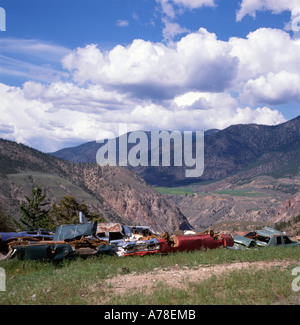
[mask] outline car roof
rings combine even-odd
[[[285,233],[275,229],[268,227],[264,227],[264,228],[258,231],[256,231],[257,234],[264,237],[282,236],[286,235]]]

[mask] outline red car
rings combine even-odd
[[[171,241],[174,241],[170,244],[163,238],[159,239],[160,252],[163,253],[177,252],[198,250],[203,249],[214,249],[220,247],[234,246],[234,241],[231,235],[221,235],[221,239],[214,239],[211,235],[207,234],[198,234],[196,235],[187,235],[177,236],[171,237]]]

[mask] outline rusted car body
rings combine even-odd
[[[74,257],[74,253],[75,249],[71,245],[65,244],[43,243],[33,244],[15,246],[14,249],[13,255],[20,260],[46,260],[59,261],[63,259],[69,259]]]
[[[300,246],[300,242],[295,241],[290,238],[287,234],[278,230],[269,227],[265,227],[260,230],[251,231],[247,233],[242,236],[240,235],[234,236],[235,247],[243,249],[246,248],[251,248],[255,247],[259,248],[272,246],[275,247],[289,247]]]
[[[219,239],[214,239],[211,235],[202,233],[204,234],[189,235],[177,236],[172,236],[168,239],[164,238],[159,239],[160,252],[164,254],[166,253],[177,252],[190,251],[197,250],[214,249],[220,247],[230,247],[234,245],[233,237],[229,235],[221,235]]]
[[[57,227],[55,232],[54,239],[53,237],[54,242],[73,240],[79,239],[82,237],[95,236],[96,234],[97,226],[97,222],[89,222],[91,223],[77,224],[72,224],[62,225]]]
[[[42,241],[49,241],[53,240],[54,236],[54,232],[50,230],[43,229],[37,228],[39,229],[32,229],[19,232],[4,232],[0,233],[0,259],[4,259],[9,256],[12,252],[12,249],[11,244],[17,242],[21,243],[22,242],[29,242],[34,243]]]
[[[73,258],[76,256],[87,256],[101,254],[114,254],[114,246],[96,237],[97,223],[92,221],[91,223],[68,225],[64,225],[57,227],[55,234],[52,240],[39,240],[38,238],[24,237],[11,238],[9,241],[6,241],[7,247],[6,255],[2,253],[1,259],[15,257],[19,259],[40,260],[48,260],[57,261],[63,259]]]
[[[237,248],[244,249],[256,247],[257,245],[256,241],[254,239],[248,238],[238,234],[239,235],[237,235],[233,237],[235,245],[236,250]]]
[[[132,234],[133,235],[136,237],[141,236],[141,237],[152,236],[157,236],[158,234],[154,232],[151,228],[152,227],[146,226],[128,226],[128,227]]]
[[[46,229],[42,229],[38,228],[36,229],[29,229],[24,231],[18,232],[1,232],[0,235],[0,242],[4,242],[11,239],[23,237],[31,237],[36,238],[42,240],[46,240],[53,239],[54,237],[54,232],[51,232],[53,231]]]
[[[3,253],[8,250],[9,243],[18,240],[20,241],[23,240],[41,241],[48,240],[53,240],[54,236],[54,232],[50,230],[38,229],[30,229],[32,230],[27,230],[19,232],[4,232],[0,233],[0,252]]]
[[[97,226],[96,234],[97,238],[110,242],[112,244],[116,244],[123,241],[124,239],[129,238],[132,234],[132,233],[128,227],[119,223],[99,223]]]
[[[146,240],[128,241],[120,242],[117,247],[116,254],[121,257],[136,255],[137,256],[143,256],[151,254],[156,254],[160,252],[160,248],[159,241],[157,238],[151,238],[153,239]]]

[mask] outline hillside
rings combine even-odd
[[[291,197],[287,199],[282,203],[278,209],[274,218],[274,222],[288,221],[295,217],[300,216],[300,192],[298,192],[298,193]]]
[[[294,195],[283,201],[276,212],[272,221],[278,224],[278,227],[282,230],[286,231],[287,233],[292,234],[295,236],[299,236],[300,234],[300,192],[299,192]]]
[[[139,177],[128,170],[118,167],[107,167],[101,168],[95,164],[77,164],[61,160],[20,144],[10,141],[0,139],[0,204],[6,212],[17,218],[19,214],[18,206],[25,195],[30,195],[32,186],[44,186],[51,203],[58,202],[65,194],[73,195],[77,200],[86,202],[93,210],[101,213],[108,221],[147,225],[160,232],[167,231],[173,231],[183,228],[190,228],[189,223],[177,207],[149,186]]]
[[[268,126],[252,124],[248,125],[234,125],[222,130],[215,132],[205,132],[205,165],[204,174],[199,178],[194,179],[185,177],[186,166],[178,167],[137,167],[131,168],[134,172],[141,176],[147,183],[157,186],[176,186],[190,184],[195,182],[212,180],[216,181],[237,173],[242,173],[248,177],[252,177],[262,175],[270,175],[276,177],[294,175],[299,172],[300,152],[300,116],[290,121],[276,126]],[[74,162],[95,162],[97,151],[101,145],[95,142],[89,142],[77,147],[64,149],[54,153],[51,155]]]
[[[212,225],[214,229],[231,230],[249,230],[267,224],[273,227],[275,223],[289,220],[298,215],[299,207],[298,196],[297,194],[300,188],[300,175],[292,177],[278,178],[270,176],[258,176],[246,178],[242,178],[240,174],[235,176],[226,178],[220,181],[206,184],[199,183],[179,188],[177,193],[175,188],[158,188],[158,191],[164,194],[177,205],[195,228],[203,230]]]

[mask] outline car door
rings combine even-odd
[[[284,246],[285,244],[284,240],[283,240],[282,236],[276,236],[276,246]]]

